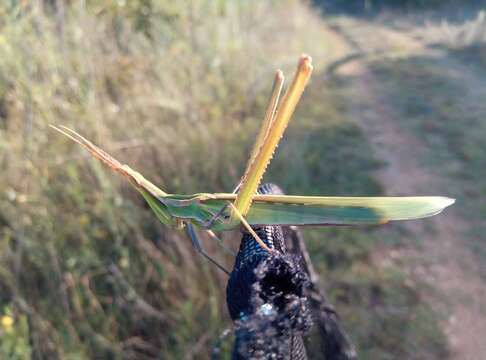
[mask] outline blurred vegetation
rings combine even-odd
[[[452,7],[442,12],[437,12],[436,19],[428,19],[423,22],[425,23],[413,32],[417,37],[431,46],[447,49],[454,50],[460,55],[465,55],[460,57],[463,63],[474,63],[476,58],[484,60],[484,51],[483,47],[486,42],[486,12],[482,9],[476,9],[473,7],[468,7],[460,8],[464,11],[451,15],[456,8]],[[443,19],[448,16],[449,18]]]
[[[313,2],[328,11],[335,12],[345,12],[355,14],[366,14],[375,13],[384,10],[416,10],[433,9],[455,5],[476,5],[483,0],[314,0]]]
[[[190,1],[140,0],[136,1],[0,2],[0,175],[0,358],[69,359],[108,358],[144,359],[163,358],[206,358],[216,338],[229,323],[225,305],[225,277],[195,254],[186,236],[160,225],[137,194],[72,143],[50,130],[46,124],[63,124],[76,129],[171,193],[231,191],[244,167],[254,135],[261,120],[274,69],[281,66],[289,75],[300,52],[308,51],[314,56],[317,72],[266,178],[284,187],[288,193],[366,195],[381,193],[370,174],[378,165],[359,129],[342,115],[347,105],[337,85],[318,78],[332,54],[332,44],[326,44],[319,19],[308,5],[296,0],[272,1]],[[398,270],[376,268],[371,255],[380,242],[373,230],[330,229],[306,232],[312,252],[327,288],[364,359],[406,357],[419,346],[443,355],[443,340],[429,309],[424,308],[417,288],[410,286]],[[217,247],[208,242],[207,249],[231,267],[232,259],[219,255]],[[311,354],[318,358],[318,338],[310,339]],[[237,248],[238,233],[224,236],[230,245]]]
[[[486,94],[484,87],[484,81],[486,74],[486,13],[482,9],[468,18],[454,21],[431,21],[418,30],[423,40],[436,52],[435,56],[415,56],[405,59],[386,60],[376,61],[373,66],[375,74],[380,78],[384,91],[388,93],[398,114],[397,119],[403,119],[402,126],[420,137],[431,150],[426,158],[428,166],[443,174],[442,186],[459,199],[457,206],[462,212],[468,223],[466,230],[471,240],[470,244],[482,265],[486,252],[484,241],[480,241],[486,228],[485,216],[486,208],[484,201],[477,201],[486,190],[485,174],[486,150],[484,139],[486,131],[484,98]],[[481,265],[482,275],[486,275],[486,267]]]
[[[485,93],[483,81],[486,71],[482,56],[484,44],[478,43],[460,48],[452,48],[441,58],[418,57],[393,61],[377,62],[374,66],[375,73],[379,76],[383,86],[389,94],[398,113],[403,121],[401,125],[419,136],[432,149],[426,158],[428,166],[445,175],[437,186],[441,186],[458,199],[457,206],[468,221],[467,232],[470,236],[473,252],[483,260],[486,255],[485,241],[480,241],[486,228],[485,216],[486,208],[484,201],[477,201],[486,190],[486,145],[484,141],[486,134],[486,125],[483,116],[486,111],[484,100]],[[486,276],[486,268],[480,260],[482,273]]]

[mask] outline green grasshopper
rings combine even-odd
[[[197,251],[224,271],[229,273],[201,248],[194,226],[206,230],[210,237],[217,238],[213,231],[224,231],[243,226],[265,250],[272,252],[251,228],[260,225],[345,225],[382,224],[394,220],[418,219],[438,214],[456,200],[450,198],[429,196],[415,197],[329,197],[274,195],[258,195],[256,192],[265,171],[299,101],[312,72],[312,61],[309,55],[302,55],[293,80],[280,101],[284,77],[279,69],[276,74],[268,107],[244,175],[233,193],[200,193],[188,195],[170,194],[163,191],[127,165],[122,164],[104,151],[74,131],[64,126],[51,126],[86,148],[90,153],[116,172],[125,177],[138,190],[160,221],[164,224],[186,230]]]

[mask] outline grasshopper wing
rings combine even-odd
[[[270,195],[256,195],[253,200],[254,201],[247,216],[247,220],[250,225],[348,225],[381,224],[395,220],[406,220],[423,218],[435,215],[454,203],[454,198],[428,196],[416,197],[329,197]],[[224,206],[224,202],[233,200],[234,194],[215,194],[217,198],[203,202],[201,206],[213,211]]]

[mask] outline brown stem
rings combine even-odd
[[[308,252],[301,232],[295,226],[283,227],[284,235],[287,247],[289,252],[302,258],[302,264],[309,277],[311,284],[308,298],[322,339],[322,345],[323,359],[328,360],[346,360],[357,359],[357,354],[348,336],[339,322],[339,318],[333,307],[329,302],[324,291],[319,285],[319,276],[314,268]]]

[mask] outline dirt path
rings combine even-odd
[[[351,114],[356,120],[376,150],[377,156],[389,164],[376,174],[386,190],[387,195],[423,195],[431,192],[435,195],[441,174],[421,166],[421,158],[427,151],[427,147],[411,134],[401,128],[398,119],[399,114],[387,103],[386,95],[380,89],[380,85],[367,66],[367,61],[377,57],[405,57],[413,55],[435,55],[419,41],[403,33],[379,25],[352,19],[341,18],[338,22],[335,41],[339,41],[338,37],[347,44],[349,53],[360,51],[366,52],[369,56],[348,63],[338,68],[338,75],[351,79]],[[486,359],[486,284],[479,274],[479,266],[478,261],[466,245],[463,232],[467,225],[452,207],[443,214],[425,221],[414,221],[406,224],[407,229],[411,232],[410,238],[421,239],[421,249],[409,249],[393,252],[390,256],[408,264],[406,269],[412,277],[425,281],[438,291],[438,296],[427,295],[433,307],[446,315],[443,325],[453,359],[470,360]],[[444,71],[453,71],[459,65],[443,59]],[[473,74],[463,74],[465,67],[460,69],[461,74],[470,78],[472,86],[482,86],[473,80],[478,77]]]

